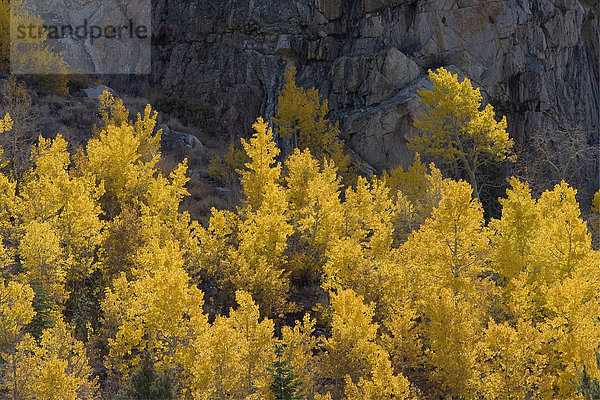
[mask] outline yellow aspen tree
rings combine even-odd
[[[544,372],[549,360],[547,355],[543,351],[550,338],[547,330],[536,326],[530,321],[518,316],[516,322],[512,324],[508,322],[496,323],[490,319],[484,333],[484,341],[485,352],[482,356],[480,371],[482,375],[481,393],[485,398],[513,400],[522,399],[529,397],[540,398],[543,383],[549,379]]]
[[[324,160],[322,165],[310,154],[309,150],[301,151],[296,148],[286,161],[286,168],[288,172],[286,177],[287,191],[287,197],[289,205],[290,222],[294,228],[294,233],[290,240],[290,245],[293,258],[290,262],[292,270],[307,269],[313,273],[321,271],[324,260],[327,244],[339,237],[343,218],[343,210],[340,198],[340,181],[335,168],[330,161]]]
[[[33,148],[31,157],[34,164],[32,168],[25,173],[20,193],[23,200],[23,220],[28,221],[33,219],[48,220],[57,216],[63,205],[62,192],[69,178],[67,169],[70,162],[70,156],[67,150],[67,143],[60,134],[53,140],[44,138],[40,135],[38,139],[38,144]]]
[[[22,0],[11,1],[5,0],[0,0],[0,71],[9,72],[11,64],[22,70],[31,68],[35,72],[42,71],[46,73],[53,74],[51,79],[40,75],[33,75],[43,86],[61,95],[68,95],[68,70],[62,57],[57,53],[50,50],[47,41],[47,32],[43,31],[40,35],[30,36],[18,43],[26,46],[27,51],[19,51],[11,53],[11,31],[16,38],[18,26],[30,26],[37,27],[45,25],[44,21],[40,17],[29,12],[25,9],[26,1]]]
[[[88,143],[85,154],[81,154],[77,159],[77,173],[85,177],[92,176],[98,185],[106,189],[100,200],[104,218],[109,220],[99,253],[99,266],[107,283],[121,271],[131,276],[136,251],[147,243],[147,238],[156,238],[162,243],[176,241],[184,254],[184,263],[186,268],[190,267],[198,256],[196,233],[199,224],[191,222],[188,212],[178,212],[182,199],[189,194],[185,186],[188,181],[186,159],[168,173],[159,169],[161,129],[156,130],[157,113],[149,106],[132,121],[121,99],[115,98],[107,91],[101,95],[99,111],[102,123]]]
[[[301,390],[307,397],[314,396],[315,391],[318,367],[318,358],[313,356],[313,352],[317,344],[317,338],[313,335],[315,327],[316,321],[310,317],[309,313],[306,313],[301,321],[296,320],[293,327],[287,326],[282,327],[281,333],[282,337],[281,341],[285,346],[285,352],[288,356],[294,370],[299,376],[299,380],[303,382]]]
[[[533,387],[541,398],[571,398],[576,391],[570,381],[577,378],[575,366],[585,364],[594,367],[593,350],[597,345],[597,338],[600,334],[596,316],[600,311],[597,293],[600,289],[598,253],[592,250],[590,237],[585,223],[580,217],[580,211],[575,197],[576,191],[563,182],[550,191],[545,191],[537,202],[532,199],[527,185],[513,179],[506,199],[501,200],[503,207],[502,219],[490,223],[494,233],[491,238],[494,251],[492,259],[496,267],[506,280],[503,284],[509,320],[523,321],[519,325],[495,330],[516,346],[505,349],[505,354],[495,360],[511,359],[527,364],[530,372],[534,371],[531,366],[535,365],[535,374],[528,379],[539,383]],[[519,342],[527,339],[521,335],[533,332],[541,339],[532,342],[538,345],[535,356],[544,362],[525,359],[520,353]],[[511,390],[522,390],[523,384],[520,380],[519,385]]]
[[[346,378],[345,395],[347,400],[376,400],[399,399],[403,400],[416,398],[411,391],[410,383],[402,374],[394,375],[390,360],[389,360],[387,352],[380,349],[376,356],[376,360],[370,378],[360,377],[356,385],[347,374]]]
[[[183,160],[167,177],[163,177],[160,172],[149,183],[147,193],[143,202],[139,202],[139,221],[141,225],[141,234],[140,245],[146,241],[144,238],[156,238],[162,243],[173,241],[177,242],[184,255],[184,267],[188,269],[196,265],[199,257],[198,234],[200,227],[199,222],[191,220],[190,214],[186,211],[180,212],[179,208],[184,197],[190,195],[185,186],[189,179],[187,175],[187,160]]]
[[[341,288],[351,289],[364,297],[368,301],[382,302],[384,284],[393,272],[393,261],[390,257],[394,231],[395,205],[389,195],[389,191],[384,181],[375,178],[370,182],[359,176],[356,189],[348,188],[345,195],[346,199],[343,205],[342,237],[329,241],[327,253],[328,262],[324,266],[325,275],[322,286],[327,290]]]
[[[425,357],[423,364],[432,371],[424,376],[412,375],[419,381],[426,379],[423,385],[436,396],[458,396],[472,399],[478,391],[478,356],[481,346],[481,335],[493,290],[492,283],[480,276],[486,267],[486,261],[490,251],[480,203],[471,197],[471,188],[469,184],[446,179],[442,181],[439,202],[423,225],[409,236],[408,240],[394,253],[398,267],[386,287],[387,297],[398,310],[406,309],[406,319],[395,322],[401,336],[403,327],[420,317],[420,326],[412,328],[422,332]],[[419,360],[419,353],[407,346],[404,352]],[[401,305],[405,298],[407,304]]]
[[[482,98],[479,88],[474,89],[468,78],[459,83],[458,76],[440,67],[436,72],[429,70],[429,76],[434,90],[420,90],[421,101],[427,108],[425,114],[415,120],[414,125],[424,133],[410,139],[409,146],[418,152],[439,157],[454,162],[458,161],[469,177],[469,181],[473,187],[473,196],[478,199],[480,190],[476,174],[481,165],[490,160],[501,161],[506,159],[513,144],[506,131],[507,126],[506,117],[496,122],[493,107],[488,104],[482,111]]]
[[[541,217],[540,224],[534,247],[534,253],[535,267],[539,269],[540,277],[548,283],[565,277],[573,273],[575,268],[587,268],[590,273],[598,266],[593,264],[593,253],[591,249],[591,237],[588,232],[586,223],[580,217],[580,211],[578,203],[575,197],[577,191],[563,181],[555,186],[553,190],[544,192],[538,201],[538,206]]]
[[[143,114],[138,114],[135,121],[129,121],[128,113],[120,99],[115,99],[106,91],[102,97],[100,113],[105,125],[88,142],[86,149],[86,156],[79,159],[79,169],[85,172],[94,174],[98,183],[103,182],[106,192],[102,199],[103,211],[111,219],[118,215],[124,206],[139,207],[140,202],[146,204],[151,185],[160,173],[157,164],[160,160],[160,141],[162,130],[155,131],[157,113],[147,106]],[[178,170],[177,174],[178,178],[182,171]]]
[[[201,263],[200,268],[216,275],[215,280],[228,289],[226,295],[230,298],[225,302],[231,304],[234,290],[240,289],[251,292],[265,316],[278,316],[294,307],[287,301],[289,282],[289,272],[285,270],[287,242],[294,228],[288,222],[288,205],[285,189],[279,184],[281,167],[275,160],[279,150],[272,139],[272,132],[260,117],[254,125],[255,135],[248,141],[243,141],[244,148],[250,159],[244,171],[240,171],[245,205],[234,213],[217,213],[211,218],[208,230],[198,229],[198,237],[201,242],[201,249],[206,249],[206,254],[200,256]]]
[[[327,352],[321,366],[321,376],[330,379],[335,383],[332,389],[334,396],[342,393],[347,375],[353,381],[357,381],[361,377],[367,376],[373,369],[379,348],[375,341],[377,337],[377,325],[373,324],[374,304],[364,304],[362,297],[357,295],[350,288],[330,294],[333,313],[332,324],[332,337],[327,339],[325,347]]]
[[[570,276],[556,282],[550,286],[546,293],[545,299],[549,316],[546,321],[547,327],[551,334],[552,346],[546,351],[551,362],[547,369],[547,373],[555,377],[556,381],[552,388],[546,394],[545,398],[572,398],[577,392],[571,383],[578,380],[577,368],[581,369],[583,364],[593,376],[597,376],[599,372],[595,362],[594,350],[597,349],[600,335],[600,323],[597,318],[600,313],[600,300],[598,294],[600,290],[600,258],[597,253],[594,258],[595,272],[590,272],[583,270],[576,271]]]
[[[238,238],[237,249],[231,249],[229,271],[233,272],[231,280],[235,287],[249,291],[254,295],[262,310],[265,315],[277,315],[288,310],[291,305],[287,303],[289,279],[289,273],[283,269],[286,258],[287,240],[292,232],[292,227],[288,222],[285,192],[281,186],[272,184],[264,188],[264,202],[255,210],[250,206],[242,211],[243,216],[238,226]]]
[[[186,177],[187,166],[185,161],[173,170],[167,178],[159,174],[148,182],[148,188],[144,201],[136,201],[136,206],[125,206],[119,215],[109,222],[102,239],[102,245],[99,251],[99,266],[107,282],[120,272],[125,272],[129,277],[135,267],[135,257],[137,251],[147,245],[150,239],[155,239],[164,244],[172,241],[177,242],[184,253],[184,261],[186,268],[197,258],[197,247],[196,230],[199,224],[190,221],[189,212],[179,212],[179,205],[184,196],[188,195],[185,185],[190,178]]]
[[[540,228],[537,232],[533,254],[534,252],[535,281],[540,282],[537,296],[540,300],[541,314],[552,331],[554,345],[549,353],[551,359],[548,373],[553,375],[558,379],[546,397],[567,398],[574,395],[575,391],[570,383],[572,379],[577,379],[575,365],[584,364],[594,370],[593,354],[600,334],[600,325],[597,320],[597,316],[600,312],[600,302],[598,295],[600,288],[600,253],[591,248],[591,236],[588,231],[586,223],[581,219],[579,207],[575,197],[577,191],[561,181],[553,190],[544,192],[538,201],[538,205],[541,215]]]
[[[411,398],[410,385],[407,379],[401,374],[394,374],[387,351],[376,343],[378,326],[373,320],[374,312],[374,304],[364,304],[361,296],[355,294],[351,289],[337,291],[337,293],[330,292],[333,315],[332,324],[332,336],[325,341],[326,354],[321,364],[321,377],[333,380],[333,385],[330,389],[334,397],[341,396],[344,392],[349,400],[364,398],[369,399],[380,399],[393,397],[403,399]]]
[[[29,352],[27,357],[28,361],[23,367],[23,372],[27,373],[28,377],[24,389],[23,399],[76,400],[96,399],[98,388],[97,378],[92,380],[92,369],[89,364],[87,353],[82,342],[74,338],[72,328],[65,323],[60,316],[56,316],[54,327],[44,330],[39,346],[33,346],[25,340],[22,350]]]
[[[535,199],[532,198],[530,189],[527,183],[522,182],[515,178],[511,178],[506,198],[501,198],[502,212],[501,219],[491,221],[489,225],[491,229],[491,236],[493,252],[492,258],[496,269],[509,285],[510,280],[529,268],[532,260],[535,234],[539,231],[540,216]]]
[[[88,171],[95,173],[98,182],[103,182],[106,189],[103,211],[113,217],[119,214],[122,204],[132,204],[135,198],[134,193],[141,193],[150,175],[149,171],[139,171],[144,168],[140,161],[140,154],[136,152],[140,144],[132,126],[124,124],[120,127],[110,125],[96,136],[90,139],[86,147]]]
[[[142,204],[142,213],[149,215],[156,215],[163,221],[175,224],[180,216],[179,210],[179,206],[184,197],[190,195],[185,186],[190,178],[186,176],[187,170],[187,159],[185,159],[170,173],[168,178],[164,177],[159,173],[153,180],[149,182],[146,201]]]
[[[414,266],[409,274],[415,276],[409,280],[417,286],[411,289],[417,291],[417,296],[425,296],[427,292],[436,291],[441,287],[451,288],[468,297],[478,298],[481,303],[489,293],[489,283],[479,278],[479,274],[484,270],[490,249],[484,225],[483,210],[478,200],[471,198],[472,189],[466,182],[447,179],[443,183],[441,198],[438,205],[420,229],[411,235],[401,250],[402,261]]]
[[[199,322],[205,320],[202,315],[203,293],[195,287],[189,287],[189,277],[183,269],[183,255],[175,242],[161,247],[156,241],[137,258],[140,265],[136,280],[128,281],[124,274],[113,281],[113,287],[108,289],[102,305],[105,326],[114,333],[108,340],[110,348],[105,364],[110,371],[125,378],[138,365],[141,349],[149,351],[158,370],[162,371],[167,367],[189,364],[192,348],[190,344],[194,337],[194,326],[202,326]],[[185,383],[189,380],[185,369],[180,377]]]
[[[143,113],[138,113],[134,122],[130,118],[130,113],[125,106],[122,99],[114,97],[111,92],[106,90],[99,96],[99,115],[102,120],[102,126],[95,128],[96,134],[101,130],[111,126],[120,127],[124,125],[129,125],[133,126],[140,143],[138,150],[142,158],[142,162],[149,162],[160,154],[160,134],[155,134],[154,131],[156,124],[157,112],[153,110],[150,105],[146,106]]]
[[[53,400],[74,399],[94,399],[98,388],[96,380],[91,378],[92,372],[83,343],[75,339],[71,328],[64,323],[60,315],[53,315],[54,327],[44,330],[38,345],[31,335],[24,333],[24,328],[32,319],[35,314],[32,306],[33,290],[27,285],[11,282],[6,285],[0,280],[0,339],[1,355],[4,362],[2,366],[2,387],[8,390],[12,399],[48,399]]]
[[[359,177],[355,189],[349,187],[346,191],[344,204],[345,218],[342,229],[345,235],[355,239],[365,245],[373,254],[380,255],[388,252],[393,240],[393,222],[395,211],[394,204],[389,195],[389,191],[384,180],[374,178],[369,182],[363,177]]]
[[[130,122],[129,113],[124,104],[122,99],[114,97],[112,93],[107,90],[105,90],[98,98],[100,104],[98,108],[100,117],[102,121],[102,125],[96,128],[96,132],[111,125],[119,127]]]
[[[340,136],[339,123],[331,124],[326,117],[329,112],[327,99],[321,102],[318,91],[314,88],[306,89],[297,86],[295,81],[296,67],[291,67],[285,71],[285,84],[283,89],[279,94],[277,114],[273,119],[279,135],[285,138],[291,138],[300,150],[308,149],[320,162],[323,158],[331,158],[342,175],[348,175],[350,163],[349,157],[343,153],[343,143],[338,137]]]
[[[12,241],[17,241],[20,233],[13,219],[18,213],[20,200],[16,192],[17,182],[3,174],[0,174],[0,235],[5,239]],[[1,254],[12,254],[12,249],[3,249]],[[0,149],[0,158],[1,156],[1,147]]]
[[[25,173],[20,192],[20,217],[25,222],[34,221],[47,222],[58,236],[65,260],[69,260],[68,276],[69,286],[78,286],[78,282],[91,274],[96,252],[100,244],[103,224],[99,217],[101,210],[97,202],[104,191],[102,184],[97,186],[93,175],[79,175],[69,170],[70,158],[66,142],[60,134],[54,139],[45,139],[40,136],[38,144],[32,149],[33,167]]]
[[[419,228],[422,224],[431,214],[432,209],[436,206],[439,199],[435,192],[436,187],[431,182],[432,177],[439,175],[441,181],[441,174],[432,162],[429,168],[422,162],[419,153],[416,153],[413,163],[405,172],[401,165],[389,171],[384,171],[383,174],[386,184],[390,189],[390,194],[397,204],[398,214],[395,224],[395,238],[396,242],[404,242],[410,233]]]
[[[1,118],[0,121],[0,133],[4,133],[11,130],[13,125],[13,121],[9,114],[7,112],[2,120]],[[2,0],[0,0],[0,1],[4,1]]]
[[[393,297],[396,291],[388,290],[390,297],[383,300],[392,304],[388,313],[383,320],[383,324],[382,333],[379,340],[383,348],[388,351],[394,370],[399,372],[410,380],[410,382],[420,387],[425,386],[428,378],[425,371],[426,360],[423,351],[423,343],[424,337],[423,328],[423,324],[420,323],[421,315],[417,313],[416,308],[412,303],[409,294],[403,294],[395,298]]]
[[[12,281],[7,282],[0,277],[0,354],[4,362],[0,367],[2,372],[0,375],[1,379],[2,388],[8,389],[11,398],[15,400],[20,398],[26,378],[18,371],[19,365],[22,365],[21,356],[17,348],[25,335],[23,329],[33,318],[35,314],[32,306],[32,302],[34,295],[33,289],[28,285]]]
[[[241,182],[246,203],[256,210],[263,203],[265,194],[269,186],[278,185],[281,173],[281,164],[275,161],[280,151],[273,139],[273,134],[272,130],[260,116],[253,125],[255,132],[252,138],[247,141],[242,139],[243,148],[250,159],[245,165],[245,169],[238,171],[241,176]]]
[[[39,364],[39,360],[35,358],[34,353],[38,346],[35,340],[30,334],[26,333],[10,353],[2,353],[1,355],[4,362],[4,367],[2,384],[2,388],[7,390],[10,394],[12,400],[31,399],[31,384],[36,370]]]
[[[272,132],[260,118],[254,126],[256,133],[248,142],[243,142],[244,147],[251,160],[246,166],[247,170],[241,171],[243,190],[247,200],[247,206],[241,212],[243,217],[240,221],[239,230],[239,245],[238,250],[250,262],[257,257],[263,257],[268,262],[276,266],[283,261],[283,253],[287,246],[287,239],[292,231],[286,214],[288,206],[285,195],[285,191],[279,183],[281,168],[279,164],[274,165],[275,159],[279,151],[272,139]]]
[[[481,348],[481,335],[483,324],[483,313],[475,307],[473,302],[448,288],[442,288],[436,293],[431,293],[426,299],[422,299],[425,303],[423,313],[427,322],[424,328],[425,340],[425,352],[427,361],[433,368],[430,374],[430,381],[437,396],[450,398],[457,397],[468,399],[475,399],[479,386],[478,366],[477,361]]]
[[[263,399],[268,395],[269,383],[267,367],[275,358],[273,350],[275,342],[273,338],[274,330],[274,323],[268,319],[260,320],[260,311],[249,293],[242,291],[236,291],[236,300],[239,305],[237,309],[230,310],[229,316],[217,316],[215,321],[209,329],[209,333],[198,340],[195,345],[199,349],[209,349],[204,352],[209,359],[209,379],[202,375],[195,376],[203,385],[199,386],[194,394],[194,398],[207,399],[213,398],[228,399]],[[207,373],[204,369],[198,372]]]
[[[96,267],[96,255],[102,240],[102,234],[105,224],[100,220],[101,208],[98,201],[104,190],[102,185],[97,186],[92,176],[82,176],[80,177],[70,177],[63,189],[61,199],[63,206],[54,224],[65,252],[65,256],[70,260],[69,267],[67,271],[67,281],[70,286],[78,286],[78,282],[89,277]]]
[[[68,295],[65,286],[68,263],[64,256],[57,233],[49,222],[42,222],[32,221],[25,225],[25,234],[22,239],[18,251],[24,271],[18,279],[33,286],[39,285],[42,292],[47,294],[55,309],[61,310]]]
[[[216,282],[225,279],[224,274],[227,262],[226,258],[229,251],[229,247],[235,245],[237,235],[236,228],[239,223],[240,216],[236,213],[225,210],[218,210],[212,207],[209,222],[207,228],[200,227],[197,234],[200,243],[199,262],[200,268],[211,276],[215,277]]]

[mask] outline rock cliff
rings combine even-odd
[[[163,94],[181,97],[210,108],[220,134],[236,136],[248,133],[252,122],[258,115],[273,116],[285,68],[290,65],[298,66],[298,83],[307,86],[316,86],[329,101],[332,118],[339,120],[346,139],[352,149],[377,169],[407,163],[412,160],[405,141],[415,132],[411,122],[419,109],[417,89],[428,85],[427,69],[443,66],[471,79],[497,111],[507,116],[511,135],[524,144],[534,129],[546,130],[565,122],[580,125],[587,131],[589,143],[598,144],[600,111],[600,0],[308,0],[155,0],[153,4],[153,80]]]

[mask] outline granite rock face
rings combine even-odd
[[[69,71],[75,74],[146,74],[151,72],[151,0],[29,0],[23,4],[25,11],[42,18],[42,26],[46,32],[46,42],[55,53],[59,53]],[[37,74],[44,74],[48,72],[34,63],[23,62],[12,66],[14,72]],[[14,46],[12,50],[16,54],[28,52],[27,48],[20,50],[21,39],[17,34],[19,28],[14,30],[12,39]],[[22,34],[29,37],[23,42],[37,37],[35,25],[20,26]]]
[[[222,135],[238,136],[249,133],[251,124],[259,114],[269,119],[274,114],[285,68],[294,64],[298,69],[298,83],[307,86],[316,86],[329,101],[331,118],[338,119],[348,145],[371,165],[380,169],[411,162],[412,156],[406,147],[407,138],[416,134],[411,122],[420,111],[417,90],[428,86],[427,69],[444,66],[473,81],[482,91],[485,100],[507,117],[511,134],[519,143],[526,143],[529,133],[536,129],[545,130],[564,123],[581,125],[587,131],[590,143],[598,143],[600,111],[600,0],[289,0],[225,0],[220,2],[201,0],[158,0],[153,3],[153,79],[165,95],[180,96],[194,102],[210,105]]]

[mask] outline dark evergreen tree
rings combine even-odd
[[[132,374],[130,380],[125,388],[119,391],[117,396],[117,400],[173,400],[177,399],[179,389],[176,376],[170,372],[158,373],[148,353],[145,353],[141,360],[139,368]]]
[[[586,400],[600,400],[600,383],[598,378],[591,378],[584,364],[583,372],[579,373],[580,377],[580,382],[577,382],[577,388],[579,393],[583,395]],[[597,351],[595,351],[596,362],[600,370],[600,353]]]
[[[298,379],[298,375],[294,372],[293,368],[288,360],[283,358],[283,346],[276,346],[275,349],[277,360],[271,364],[271,367],[267,368],[271,375],[273,380],[270,387],[274,395],[274,400],[301,400],[305,398],[305,396],[298,392],[303,383]]]
[[[53,305],[46,291],[40,283],[39,279],[36,279],[31,282],[31,285],[34,290],[34,298],[32,304],[33,308],[36,313],[32,320],[26,327],[26,331],[36,338],[39,339],[45,329],[53,327],[54,323],[51,313],[52,305]]]

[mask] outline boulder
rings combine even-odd
[[[84,91],[88,98],[89,98],[97,101],[104,91],[108,91],[109,92],[115,97],[117,96],[116,91],[109,87],[104,85],[100,85],[95,87],[86,89]]]

